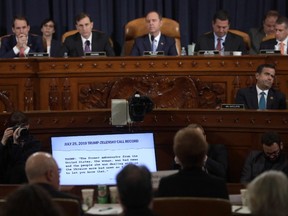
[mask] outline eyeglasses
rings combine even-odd
[[[264,152],[266,156],[267,155],[269,157],[273,157],[278,156],[280,152],[280,147],[279,149],[275,151],[270,153],[268,152]]]
[[[54,25],[45,24],[44,27],[47,27],[54,28]]]

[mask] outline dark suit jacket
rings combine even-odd
[[[221,198],[228,199],[228,194],[226,184],[226,182],[222,179],[209,175],[203,171],[199,168],[194,167],[194,168],[180,170],[178,173],[165,177],[160,180],[158,191],[158,196],[163,197],[170,197],[174,196],[187,197],[202,197]]]
[[[51,42],[50,55],[52,57],[57,57],[57,56],[62,44],[61,43],[61,42],[54,39],[53,38]]]
[[[247,52],[243,38],[235,34],[228,32],[224,43],[224,51],[242,51],[243,54],[246,54]],[[203,34],[198,40],[195,46],[195,50],[196,52],[200,50],[215,50],[214,36],[213,32],[211,32],[207,34]]]
[[[261,151],[252,151],[247,158],[244,165],[241,177],[241,183],[248,183],[251,181],[257,176],[267,170],[266,168],[265,170],[265,165],[266,159],[264,153]],[[270,169],[275,170],[279,170],[284,172],[287,171],[288,165],[287,159],[285,155],[282,153],[279,158],[272,166]]]
[[[278,43],[276,39],[271,39],[266,41],[265,41],[260,44],[260,50],[265,50],[265,49],[269,50],[273,50],[275,49],[275,45],[279,44]],[[287,50],[288,52],[288,47]]]
[[[59,57],[63,57],[65,52],[67,53],[69,57],[79,57],[84,56],[83,46],[80,33],[76,33],[76,34],[70,36],[66,38],[57,56]],[[92,34],[92,52],[100,52],[105,51],[107,56],[115,56],[115,54],[113,49],[110,44],[109,39],[107,35],[101,32],[93,31]]]
[[[175,39],[161,34],[159,43],[158,44],[157,51],[164,51],[164,54],[170,56],[174,56],[178,55],[175,43]],[[136,38],[130,54],[132,56],[142,56],[144,51],[151,51],[151,43],[148,35],[144,35],[144,36]]]
[[[17,43],[15,35],[10,35],[12,36],[5,37],[2,39],[0,51],[0,57],[3,58],[12,58],[17,57],[20,55],[18,54],[16,55],[13,50],[13,48]],[[28,44],[26,44],[30,47],[30,51],[28,52],[42,52],[44,51],[43,47],[42,38],[39,36],[29,34],[28,37]]]
[[[256,87],[255,85],[250,87],[246,88],[239,89],[237,93],[235,103],[238,104],[244,104],[245,108],[248,109],[258,109],[258,100]],[[282,93],[272,88],[268,91],[267,102],[267,109],[286,109],[286,96]]]
[[[251,54],[258,54],[260,49],[260,45],[262,41],[262,40],[265,36],[265,31],[264,33],[263,28],[251,28],[248,33],[251,41],[251,48],[249,52]]]

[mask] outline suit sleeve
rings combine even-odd
[[[282,93],[281,92],[281,97],[279,103],[279,109],[287,109],[286,99],[286,95]]]
[[[247,104],[245,99],[245,95],[244,94],[243,89],[239,89],[237,92],[235,100],[236,105],[237,104],[244,104],[244,105],[247,110]]]
[[[8,42],[9,37],[5,38],[4,37],[1,41],[0,52],[0,57],[3,58],[13,58],[17,56],[14,52],[12,47],[12,50],[9,45],[9,40]]]
[[[254,156],[252,152],[251,152],[247,158],[244,165],[241,176],[240,182],[244,184],[249,183],[252,179],[252,165],[254,158]]]

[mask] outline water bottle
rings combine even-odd
[[[181,56],[186,56],[187,55],[185,47],[182,47],[181,50]]]

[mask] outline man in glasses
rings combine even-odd
[[[286,171],[288,167],[288,163],[286,155],[283,152],[283,144],[281,139],[278,133],[274,132],[266,132],[261,136],[262,151],[252,151],[246,160],[242,173],[241,179],[241,183],[248,183],[254,179],[257,176],[265,171],[269,170],[273,170]]]

